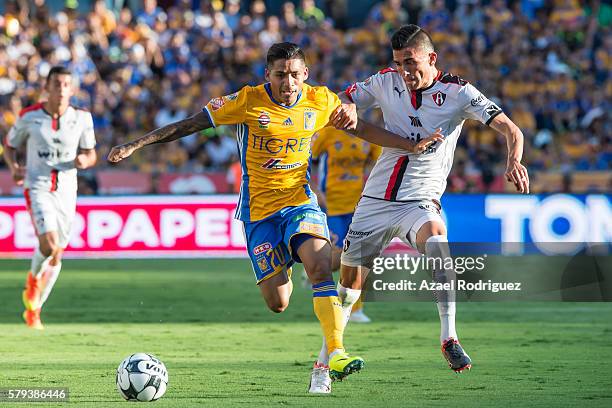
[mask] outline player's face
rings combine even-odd
[[[274,99],[285,105],[293,105],[296,101],[302,89],[304,81],[308,78],[308,69],[305,65],[303,60],[299,59],[278,59],[270,67],[266,68],[265,75],[266,80],[269,81]]]
[[[73,94],[73,87],[72,76],[68,74],[55,74],[50,78],[49,78],[46,84],[46,90],[48,93],[48,97],[50,102],[60,105],[65,105],[69,104],[70,99]]]
[[[428,52],[420,47],[407,47],[401,50],[393,50],[393,60],[397,68],[404,80],[408,89],[413,90],[417,90],[429,86],[437,74],[437,70],[435,64],[438,55],[434,52]]]

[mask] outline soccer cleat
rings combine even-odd
[[[38,279],[33,276],[32,272],[29,272],[27,276],[26,281],[25,289],[23,292],[22,297],[24,305],[27,310],[32,311],[36,310],[40,308],[40,283]]]
[[[450,338],[442,344],[441,351],[448,363],[450,368],[457,373],[461,373],[462,371],[466,369],[470,370],[472,365],[471,359],[465,352],[457,340],[453,338]]]
[[[43,330],[44,327],[40,319],[40,308],[35,310],[25,310],[23,313],[23,318],[27,326],[33,329],[39,330]]]
[[[309,386],[309,393],[316,394],[327,394],[331,393],[331,384],[330,371],[329,366],[316,362],[315,363],[311,374],[311,378]]]
[[[353,373],[358,372],[364,367],[365,363],[361,357],[351,357],[345,352],[340,352],[330,357],[329,367],[330,367],[329,375],[333,381],[337,380],[342,381],[347,376]]]
[[[355,323],[370,323],[371,319],[363,312],[363,309],[358,309],[360,310],[353,311],[350,316],[349,321]]]

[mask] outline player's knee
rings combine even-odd
[[[268,307],[272,312],[277,313],[281,313],[285,310],[286,310],[289,304],[289,299],[276,298],[274,299],[266,299],[266,302]]]
[[[42,239],[41,238],[39,248],[41,253],[45,256],[50,257],[48,256],[53,256],[57,253],[60,248],[59,247],[53,240],[48,238],[49,237],[46,237]]]

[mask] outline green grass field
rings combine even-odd
[[[459,375],[450,372],[439,350],[437,313],[434,303],[367,303],[366,308],[374,323],[366,325],[350,324],[345,338],[348,351],[362,355],[368,364],[363,372],[335,385],[331,396],[308,396],[307,391],[310,369],[321,344],[320,329],[313,314],[310,291],[296,285],[289,310],[278,316],[267,310],[253,281],[249,262],[234,260],[65,260],[63,272],[43,312],[44,332],[29,331],[21,322],[21,292],[28,261],[0,261],[0,387],[70,387],[70,406],[126,406],[115,387],[115,368],[124,357],[139,351],[156,354],[168,366],[170,382],[166,395],[154,404],[160,407],[207,406],[333,406],[337,407],[508,406],[612,406],[612,377],[609,370],[612,347],[612,303],[462,303],[458,305],[458,328],[462,343],[474,361],[473,371]],[[0,402],[0,406],[22,407],[26,405]],[[59,406],[63,404],[43,403],[35,406]]]

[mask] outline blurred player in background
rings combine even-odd
[[[350,356],[344,351],[342,313],[331,271],[331,249],[325,215],[317,204],[316,196],[309,187],[311,139],[314,133],[326,126],[338,111],[341,104],[339,98],[326,87],[313,87],[304,83],[308,76],[304,53],[296,44],[279,42],[268,49],[265,75],[268,83],[254,87],[246,86],[234,94],[212,99],[202,111],[188,118],[157,129],[138,139],[113,148],[109,154],[108,161],[117,162],[129,156],[136,150],[151,143],[168,142],[217,125],[236,124],[242,169],[242,181],[236,217],[243,221],[248,251],[259,288],[269,308],[278,313],[286,309],[292,292],[291,267],[294,262],[302,262],[312,284],[314,311],[321,324],[327,346],[326,351],[330,360],[326,378],[341,379],[364,366],[363,358]],[[367,135],[370,142],[407,150],[424,149],[435,140],[440,140],[440,135],[433,135],[422,143],[418,144],[361,121],[352,123],[352,131]]]
[[[47,299],[60,273],[62,253],[69,241],[71,228],[76,209],[77,183],[77,169],[87,169],[96,163],[95,140],[92,115],[88,112],[69,105],[74,89],[72,74],[66,67],[56,66],[50,69],[45,83],[46,101],[22,109],[19,118],[6,137],[5,142],[4,158],[17,185],[23,185],[26,202],[38,240],[38,246],[34,252],[23,295],[23,301],[26,309],[23,316],[27,325],[35,329],[43,329],[40,317],[41,308]],[[25,166],[17,161],[17,150],[26,145],[26,161]]]
[[[443,141],[433,143],[423,155],[407,154],[401,150],[385,148],[371,172],[356,210],[346,239],[341,261],[341,280],[338,291],[346,318],[360,295],[364,275],[393,238],[397,237],[428,257],[445,259],[450,256],[445,223],[442,218],[440,201],[452,163],[458,137],[466,119],[478,120],[494,129],[506,138],[508,150],[506,177],[520,193],[529,193],[529,181],[526,168],[521,164],[523,152],[523,133],[496,105],[465,80],[436,69],[437,56],[430,35],[416,25],[406,25],[395,32],[391,39],[393,61],[397,69],[387,68],[363,81],[351,85],[340,97],[344,103],[336,119],[341,123],[357,119],[356,110],[377,106],[382,110],[386,129],[416,142],[437,128],[444,136]],[[436,298],[441,324],[440,337],[442,352],[452,370],[458,372],[471,368],[471,360],[459,343],[455,327],[455,295],[453,291],[436,291]],[[454,270],[433,270],[434,281],[443,283],[454,279]]]
[[[329,229],[335,244],[332,249],[332,271],[337,271],[340,267],[340,260],[343,244],[356,206],[361,196],[365,178],[381,152],[380,146],[371,144],[334,127],[325,127],[313,137],[312,152],[312,157],[318,164],[318,186],[316,190],[319,203],[325,210]],[[371,319],[363,312],[363,303],[360,298],[353,307],[350,320],[359,323],[368,323]]]

